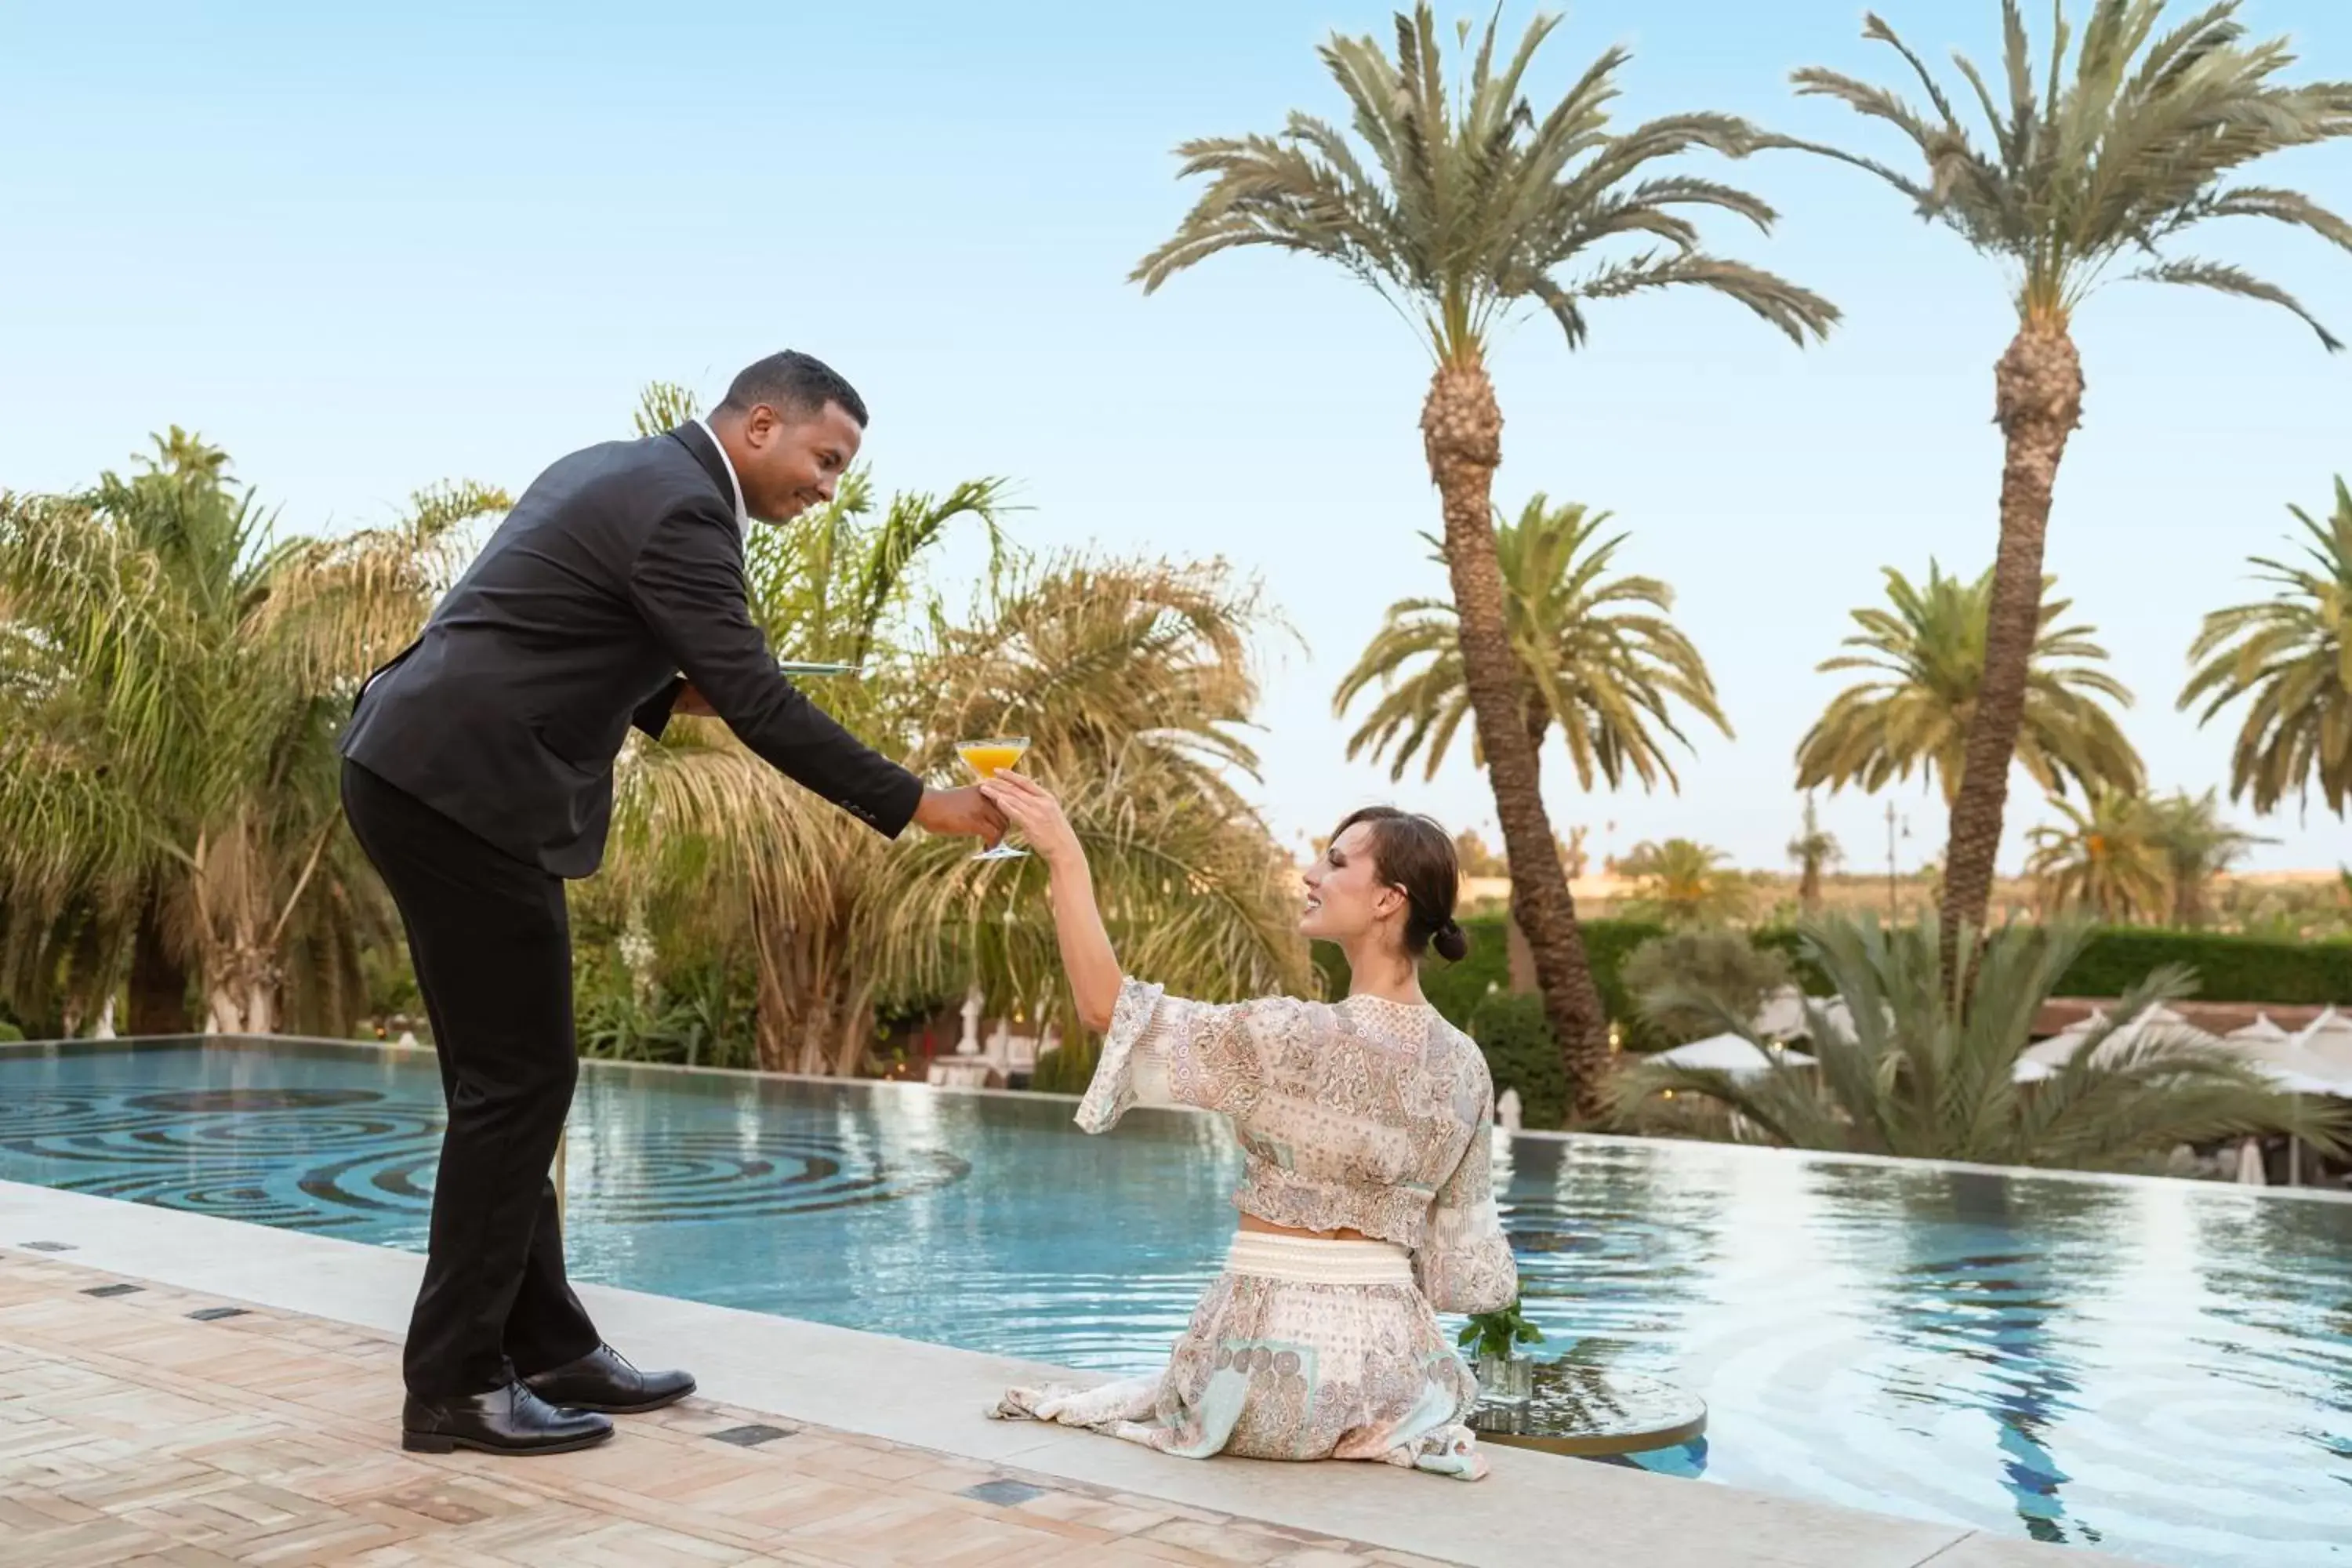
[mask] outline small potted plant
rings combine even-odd
[[[1459,1345],[1471,1351],[1475,1376],[1486,1402],[1500,1405],[1524,1405],[1532,1395],[1534,1361],[1517,1352],[1518,1346],[1543,1342],[1543,1332],[1523,1315],[1521,1300],[1517,1299],[1506,1309],[1472,1315],[1458,1338]]]

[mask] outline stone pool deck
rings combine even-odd
[[[1475,1487],[1373,1467],[1179,1461],[1092,1435],[981,1417],[992,1390],[1042,1370],[988,1356],[606,1288],[581,1289],[613,1340],[647,1363],[693,1365],[704,1395],[656,1416],[624,1418],[614,1442],[583,1454],[525,1461],[404,1454],[397,1448],[398,1331],[421,1260],[387,1249],[0,1182],[0,1564],[1061,1564],[1244,1563],[1301,1568],[1570,1563],[1689,1568],[2110,1568],[2120,1560],[1538,1454],[1497,1450],[1491,1479]]]

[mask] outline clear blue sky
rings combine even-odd
[[[1439,585],[1414,532],[1436,522],[1414,425],[1427,369],[1417,345],[1373,298],[1331,269],[1267,255],[1226,258],[1147,299],[1123,277],[1187,206],[1168,150],[1184,136],[1275,128],[1289,108],[1338,112],[1312,47],[1333,27],[1386,32],[1389,6],[1349,0],[676,8],[597,4],[0,4],[0,486],[80,484],[174,421],[223,443],[293,528],[325,531],[379,519],[418,484],[464,475],[519,487],[561,452],[617,432],[642,382],[672,376],[713,395],[740,363],[782,344],[820,352],[856,379],[877,411],[867,450],[886,487],[939,487],[977,473],[1013,479],[1026,542],[1217,552],[1262,577],[1305,641],[1269,663],[1263,802],[1286,836],[1321,828],[1349,805],[1387,795],[1492,831],[1482,781],[1461,756],[1430,786],[1347,763],[1328,693],[1392,598]],[[1695,294],[1601,308],[1584,353],[1529,321],[1496,356],[1507,426],[1498,499],[1514,507],[1534,489],[1612,509],[1634,533],[1624,560],[1676,585],[1679,617],[1714,664],[1738,740],[1701,737],[1680,796],[1581,796],[1557,752],[1549,773],[1555,819],[1591,824],[1596,847],[1680,832],[1774,866],[1799,815],[1790,754],[1838,679],[1813,673],[1890,565],[1979,570],[1991,557],[1999,454],[1990,371],[2011,327],[2000,276],[1860,174],[1786,155],[1702,170],[1751,184],[1784,209],[1771,237],[1716,225],[1713,244],[1822,289],[1848,312],[1830,346],[1801,353],[1729,304]],[[2242,558],[2283,544],[2290,500],[2318,510],[2352,460],[2352,355],[2329,356],[2284,312],[2135,285],[2100,295],[2078,321],[2091,388],[2055,507],[2049,561],[2140,699],[2127,721],[2158,786],[2222,782],[2227,738],[2172,710],[2200,614],[2251,593]],[[1609,43],[1632,45],[1626,113],[1712,107],[1824,138],[1869,134],[1842,111],[1788,94],[1789,69],[1818,62],[1891,79],[1893,56],[1863,41],[1853,0],[1601,0],[1571,7],[1536,84],[1555,92]],[[2276,278],[2352,336],[2352,257],[2242,223],[2208,246]],[[2307,77],[2352,77],[2352,8],[2336,0],[2253,0],[2254,27],[2295,37]],[[1883,0],[1888,16],[1927,51],[1997,51],[1995,0]],[[2326,866],[2352,857],[2341,823],[2285,816],[2257,864]],[[2281,160],[2263,174],[2352,209],[2352,146]],[[1847,794],[1824,806],[1859,866],[1884,863],[1882,803]],[[1941,807],[1914,789],[1906,867],[1939,847]]]

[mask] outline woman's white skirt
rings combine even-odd
[[[1486,1471],[1465,1420],[1478,1400],[1475,1378],[1449,1343],[1413,1279],[1408,1250],[1388,1242],[1328,1240],[1244,1231],[1236,1234],[1224,1272],[1202,1298],[1164,1372],[1081,1391],[1061,1387],[1012,1388],[991,1414],[1087,1427],[1186,1458],[1204,1458],[1222,1452],[1260,1458],[1379,1460],[1475,1480]]]

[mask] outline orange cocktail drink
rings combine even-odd
[[[958,742],[957,751],[961,760],[982,780],[989,779],[1003,769],[1016,766],[1030,747],[1027,737],[994,737]],[[1027,852],[1002,842],[971,857],[977,860],[1000,860],[1024,857]]]
[[[961,760],[982,779],[991,778],[1002,769],[1015,766],[1025,753],[1027,743],[1025,740],[1015,738],[961,742],[957,748]]]

